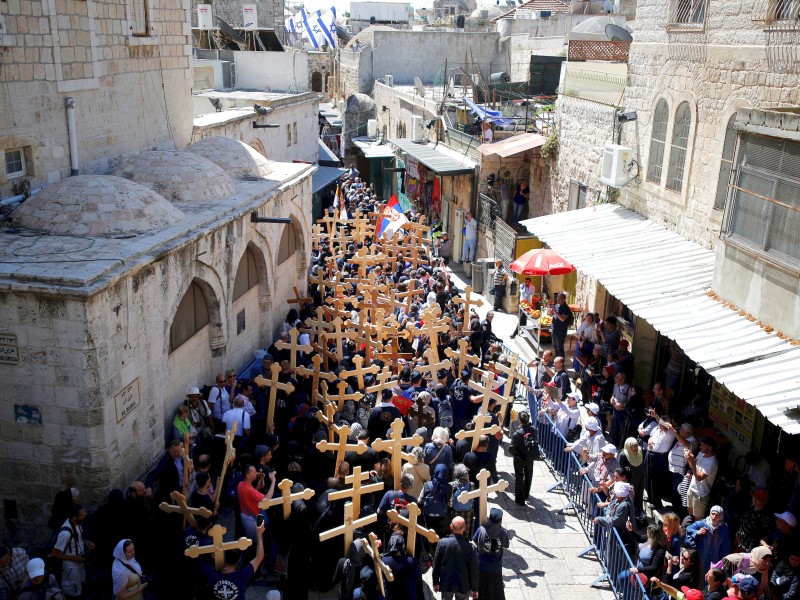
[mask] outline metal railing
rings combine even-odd
[[[525,391],[521,396],[527,399],[532,418],[536,419],[539,443],[543,458],[558,481],[546,491],[562,490],[569,501],[562,511],[573,510],[590,543],[587,548],[578,553],[579,557],[592,553],[597,557],[603,569],[603,574],[591,583],[592,587],[606,580],[618,597],[627,600],[647,600],[648,596],[645,587],[638,577],[631,577],[629,569],[636,566],[618,533],[613,527],[594,524],[594,518],[602,514],[596,504],[602,500],[597,494],[589,491],[592,485],[587,476],[580,473],[582,466],[576,454],[571,451],[565,451],[568,443],[549,416],[544,414],[537,418],[539,402],[535,393]],[[527,375],[530,381],[534,381],[533,374],[528,368],[523,366],[517,370]],[[506,352],[514,352],[505,346]],[[517,391],[526,389],[520,386]]]

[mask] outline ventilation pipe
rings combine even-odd
[[[67,116],[67,123],[70,151],[70,175],[74,176],[79,174],[78,152],[75,114],[76,100],[72,97],[65,97],[65,105]]]

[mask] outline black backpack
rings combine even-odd
[[[434,518],[443,518],[449,516],[449,511],[447,505],[446,493],[443,495],[439,493],[431,493],[430,495],[426,495],[423,507],[423,516]]]
[[[538,444],[537,435],[535,429],[531,429],[531,430],[523,434],[523,445],[526,460],[537,460],[541,459],[540,450]]]
[[[570,310],[569,310],[566,321],[565,322],[566,327],[569,328],[573,326],[575,322],[575,318],[574,313]]]
[[[572,428],[567,430],[566,435],[566,441],[571,443],[577,441],[581,434],[582,430],[582,426],[578,423]]]
[[[446,397],[439,401],[438,412],[439,422],[441,426],[449,429],[453,427],[454,421],[452,406],[449,397]]]

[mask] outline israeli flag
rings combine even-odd
[[[317,14],[317,23],[321,29],[324,36],[324,43],[329,44],[334,50],[337,46],[336,23],[335,24],[336,16],[335,6],[330,9],[330,10],[323,14],[319,10]]]
[[[301,11],[297,13],[290,18],[286,20],[285,25],[287,31],[293,33],[302,34],[305,30],[305,26],[306,18],[305,9],[301,9]]]

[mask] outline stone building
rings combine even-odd
[[[257,14],[257,27],[262,28],[273,28],[276,32],[280,32],[279,39],[283,39],[282,34],[284,30],[284,10],[285,4],[284,0],[217,0],[203,3],[196,0],[191,1],[191,19],[192,27],[198,27],[197,4],[211,4],[213,15],[221,18],[234,27],[240,27],[244,24],[243,5],[255,5]]]
[[[308,62],[309,80],[308,89],[313,92],[327,93],[332,85],[329,80],[333,73],[332,66],[333,65],[332,54],[325,51],[310,51],[308,54]]]
[[[312,165],[266,160],[270,149],[241,134],[242,140],[210,136],[208,129],[193,137],[188,3],[179,9],[150,0],[145,4],[56,3],[57,15],[46,6],[9,2],[4,19],[7,30],[0,41],[14,59],[3,66],[5,105],[0,122],[0,146],[6,158],[0,177],[0,205],[9,219],[0,230],[0,367],[5,384],[0,392],[0,485],[4,526],[21,533],[44,523],[55,491],[66,473],[74,473],[85,503],[95,506],[109,491],[141,476],[163,451],[166,431],[187,387],[212,382],[216,372],[248,364],[255,350],[270,343],[284,318],[289,290],[304,283],[310,239]],[[292,218],[290,225],[252,223],[252,215]],[[247,123],[263,118],[250,109]]]

